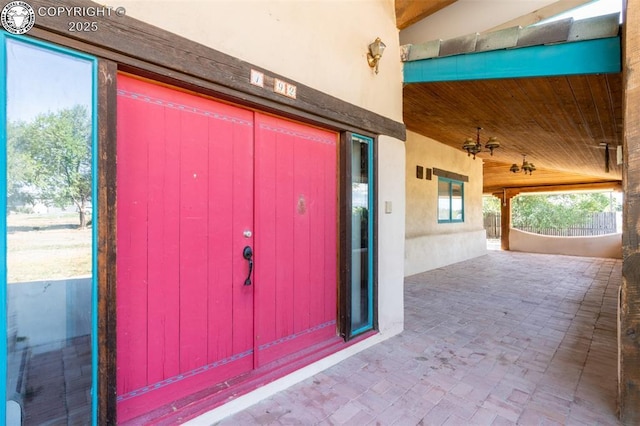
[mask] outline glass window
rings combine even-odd
[[[450,182],[448,181],[439,179],[438,184],[438,221],[449,221],[451,217],[450,187]]]
[[[93,253],[94,231],[92,220],[94,121],[94,60],[43,44],[4,35],[1,40],[4,53],[3,81],[7,88],[3,107],[5,124],[0,148],[6,152],[6,173],[0,177],[7,195],[3,201],[5,212],[2,237],[7,247],[0,260],[7,269],[2,281],[5,299],[6,357],[6,413],[8,425],[33,424],[91,424],[94,418],[92,389],[95,374],[93,349],[94,305]]]
[[[350,337],[373,328],[373,186],[373,143],[372,139],[352,134],[351,143],[351,238],[351,286],[349,294],[350,302]]]
[[[464,186],[463,182],[453,180],[445,178],[439,177],[438,184],[438,223],[463,222],[464,220]]]

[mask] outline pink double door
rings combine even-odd
[[[213,386],[336,338],[337,186],[337,134],[269,116],[124,75],[118,75],[117,186],[117,385],[119,422],[126,422]]]

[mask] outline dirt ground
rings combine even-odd
[[[8,283],[85,276],[91,275],[91,268],[92,232],[91,227],[84,229],[78,229],[79,222],[77,213],[33,214],[19,214],[13,213],[7,216],[7,267]]]

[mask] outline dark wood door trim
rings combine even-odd
[[[116,84],[117,66],[114,62],[98,60],[98,170],[98,269],[97,273],[98,291],[98,424],[109,425],[116,424],[116,229]]]
[[[308,121],[313,120],[329,126],[332,130],[344,130],[353,129],[364,133],[383,134],[402,140],[406,140],[406,129],[404,124],[354,105],[282,76],[138,20],[127,16],[116,17],[112,15],[89,18],[97,23],[98,31],[78,32],[69,32],[69,19],[58,16],[37,16],[36,25],[28,34],[117,62],[121,67],[154,74],[154,79],[167,82],[183,82],[196,88],[216,91],[216,96],[268,111],[276,111],[280,114]],[[274,79],[280,79],[297,87],[296,99],[277,94],[273,89]],[[65,0],[65,7],[103,7],[98,4],[87,0]],[[250,84],[251,69],[263,72],[265,77],[264,88]],[[29,3],[35,10],[52,7],[51,3],[43,0],[34,0]]]

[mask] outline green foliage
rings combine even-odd
[[[81,228],[86,225],[86,214],[91,195],[92,172],[91,168],[92,130],[90,115],[84,106],[77,105],[70,108],[37,116],[32,122],[8,123],[8,165],[9,173],[8,184],[10,194],[18,201],[38,200],[48,205],[63,207],[73,204],[79,212]]]
[[[25,209],[29,205],[33,204],[35,200],[35,189],[32,184],[34,182],[35,170],[35,162],[22,147],[20,143],[23,139],[24,130],[26,126],[24,123],[14,123],[8,122],[7,127],[7,208],[13,210]]]
[[[483,213],[494,213],[498,214],[501,210],[500,205],[500,201],[497,197],[491,196],[484,196],[483,199]]]
[[[572,194],[542,195],[523,195],[515,197],[512,201],[512,223],[514,227],[553,228],[560,229],[581,225],[590,214],[609,210],[610,197],[603,193],[574,193]]]

